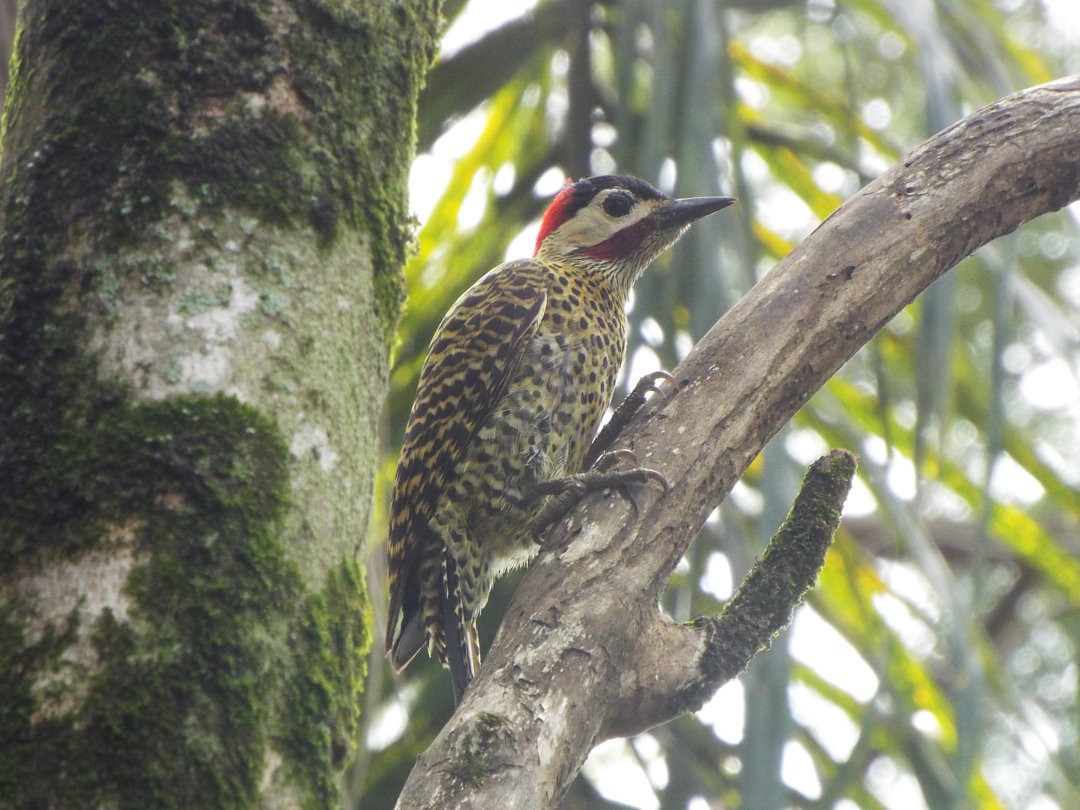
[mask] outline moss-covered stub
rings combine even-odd
[[[774,637],[789,624],[795,609],[815,582],[840,520],[841,510],[855,473],[857,457],[848,451],[837,450],[815,462],[809,469],[787,518],[770,541],[762,558],[755,564],[738,590],[718,617],[697,617],[690,625],[704,634],[705,642],[698,668],[700,677],[672,699],[671,716],[699,709],[721,685],[740,673],[756,653],[769,647]]]

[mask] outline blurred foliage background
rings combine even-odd
[[[1040,219],[966,260],[901,314],[831,381],[772,443],[697,538],[663,596],[664,608],[679,620],[717,611],[787,511],[803,468],[828,447],[849,447],[863,457],[859,479],[819,586],[775,647],[699,712],[630,740],[609,741],[594,752],[566,801],[567,808],[1023,808],[1034,810],[1080,807],[1077,685],[1080,636],[1080,242],[1076,208]],[[637,174],[680,196],[735,193],[741,204],[701,223],[640,281],[633,304],[629,382],[655,367],[671,368],[725,309],[847,197],[925,138],[978,107],[1015,90],[1080,71],[1080,10],[1074,0],[619,0],[550,0],[533,4],[448,2],[445,47],[424,94],[411,192],[420,224],[386,419],[383,506],[426,343],[448,305],[479,275],[510,256],[530,255],[539,215],[564,178],[611,172]],[[373,650],[362,749],[350,778],[355,808],[391,808],[406,773],[451,711],[447,676],[425,658],[397,677]],[[370,541],[372,593],[385,589],[384,526],[378,525]],[[483,619],[482,638],[489,643],[515,582],[500,586]],[[375,601],[376,628],[382,628],[385,606]]]
[[[1024,808],[1030,810],[1080,808],[1080,251],[1079,208],[1041,218],[965,260],[886,327],[778,435],[704,527],[663,595],[663,608],[679,620],[717,611],[778,526],[807,464],[830,447],[848,447],[861,455],[860,474],[819,584],[776,645],[699,712],[632,739],[606,742],[594,752],[563,807],[692,810]],[[428,339],[447,308],[483,272],[507,258],[530,254],[542,210],[566,177],[616,172],[640,175],[677,196],[736,194],[740,204],[700,223],[638,283],[631,316],[631,360],[623,385],[658,367],[670,368],[734,301],[847,197],[925,138],[980,106],[1015,90],[1080,71],[1080,2],[1060,0],[445,0],[447,38],[422,100],[411,188],[418,229],[386,418],[379,505],[385,509],[399,443]],[[391,808],[410,768],[451,712],[449,678],[423,656],[402,677],[391,674],[378,642],[372,650],[359,756],[346,779],[352,808]],[[385,625],[385,526],[374,524],[368,546],[376,633]],[[0,0],[0,86],[5,82],[16,1]],[[480,624],[489,644],[516,581],[499,585]]]
[[[1075,207],[1040,219],[967,259],[895,319],[808,404],[766,450],[697,538],[663,596],[664,609],[680,620],[718,610],[786,513],[805,465],[830,447],[849,447],[862,457],[859,478],[819,585],[775,647],[699,712],[630,740],[609,741],[595,751],[565,803],[567,808],[1027,808],[1080,808],[1077,683],[1080,637],[1080,241]],[[1080,8],[1075,0],[552,0],[523,4],[477,0],[446,3],[447,38],[424,95],[411,193],[420,224],[386,419],[381,500],[384,504],[426,342],[446,309],[473,280],[508,257],[530,255],[539,215],[565,177],[614,172],[636,174],[679,196],[736,194],[740,205],[702,222],[638,283],[632,312],[631,359],[624,386],[654,367],[670,368],[736,299],[846,198],[928,136],[1003,94],[1080,71]],[[451,712],[448,677],[424,657],[399,678],[384,665],[380,647],[372,653],[363,749],[350,777],[355,808],[391,807],[409,768]],[[370,543],[372,592],[385,593],[384,525],[376,525]],[[480,631],[489,644],[514,581],[497,589]],[[375,599],[375,627],[384,624],[385,605]]]

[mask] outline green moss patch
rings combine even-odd
[[[287,754],[289,780],[300,788],[304,807],[319,810],[336,804],[338,793],[331,774],[344,766],[354,753],[363,683],[366,673],[366,655],[370,646],[370,619],[362,569],[354,560],[344,560],[330,575],[323,590],[309,595],[293,629],[291,649],[294,660],[294,676],[287,692],[287,703],[280,722],[282,745]]]
[[[248,807],[254,804],[265,759],[274,667],[282,659],[291,606],[298,597],[299,579],[278,534],[285,507],[287,451],[271,424],[253,409],[227,396],[117,407],[98,426],[77,471],[86,487],[109,486],[90,500],[105,504],[92,521],[100,525],[120,516],[139,527],[134,540],[143,563],[132,570],[125,593],[133,600],[128,621],[120,622],[106,610],[92,629],[92,642],[98,661],[83,703],[41,722],[30,721],[37,711],[29,686],[50,672],[71,631],[53,631],[17,659],[9,652],[2,677],[9,691],[4,709],[13,713],[4,760],[22,763],[7,791],[13,806]],[[10,613],[4,625],[7,650],[19,650],[24,630]]]

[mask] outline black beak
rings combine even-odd
[[[735,197],[696,197],[690,198],[677,199],[653,212],[650,217],[659,229],[665,229],[685,226],[696,220],[727,207],[737,201]]]

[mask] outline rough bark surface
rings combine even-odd
[[[750,610],[731,608],[722,617],[679,626],[657,612],[658,594],[702,521],[728,492],[763,446],[837,369],[923,289],[976,248],[1080,197],[1080,77],[1023,91],[980,110],[929,140],[843,205],[727,313],[673,373],[682,383],[676,396],[644,410],[615,445],[632,449],[640,462],[663,472],[674,486],[663,498],[654,486],[636,489],[633,506],[619,496],[591,497],[563,522],[519,587],[485,663],[458,710],[418,762],[398,801],[401,808],[543,808],[555,806],[593,746],[609,736],[637,732],[698,704],[765,644],[772,629]]]
[[[339,803],[337,776],[355,737],[368,644],[367,597],[357,559],[370,509],[378,418],[388,374],[388,349],[402,298],[401,268],[409,235],[406,194],[417,94],[436,47],[438,0],[378,3],[301,0],[194,0],[156,5],[126,0],[29,0],[24,5],[4,121],[0,240],[0,807],[329,807]]]

